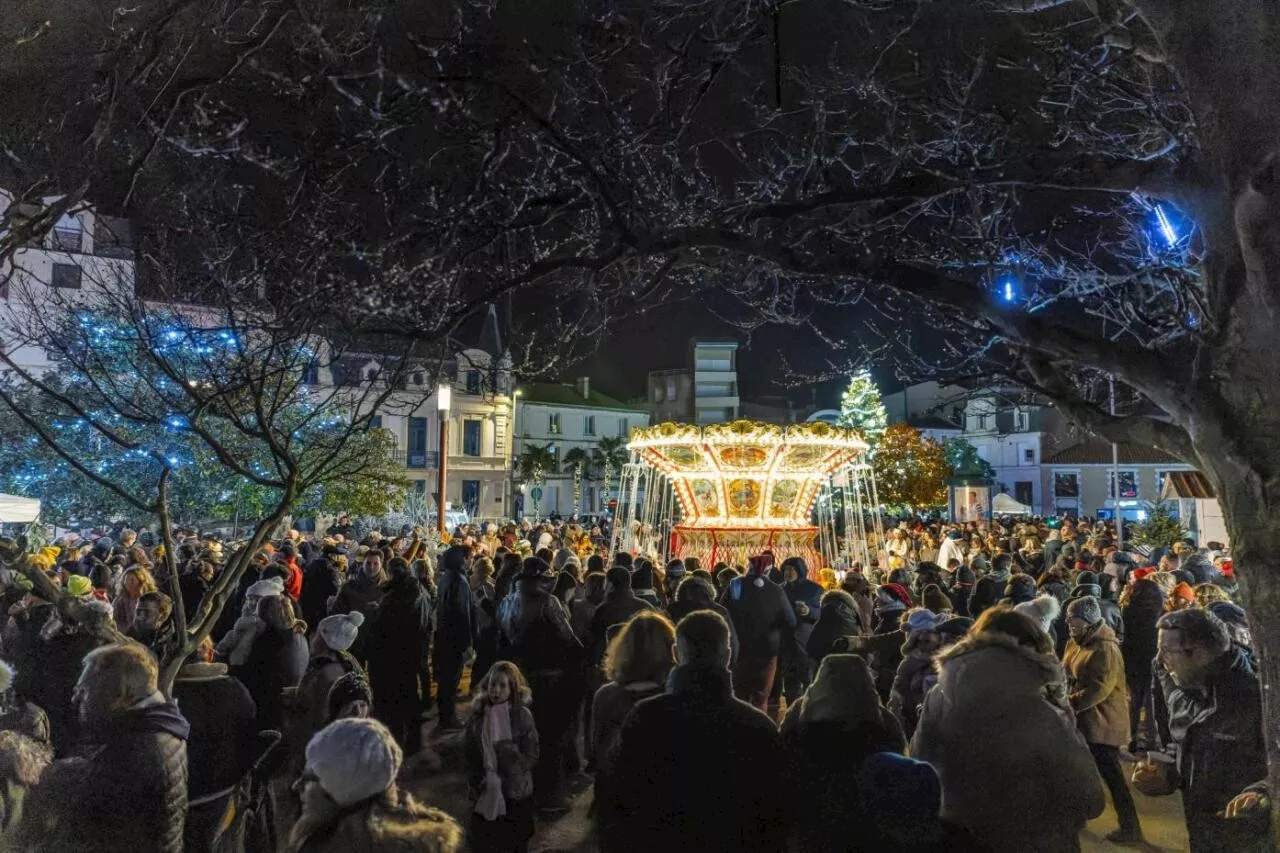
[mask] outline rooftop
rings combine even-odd
[[[1050,454],[1044,458],[1044,464],[1112,464],[1112,447],[1110,443],[1098,438],[1090,438]],[[1185,464],[1182,460],[1157,448],[1129,443],[1119,443],[1117,447],[1119,464],[1124,465],[1172,464]]]
[[[519,386],[520,397],[524,402],[543,404],[630,411],[645,411],[644,407],[623,402],[591,388],[585,398],[577,386],[573,384],[557,383],[530,383]]]

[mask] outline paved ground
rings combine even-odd
[[[462,759],[460,735],[452,734],[429,742],[441,759],[438,771],[424,764],[406,772],[408,788],[424,802],[445,809],[465,824],[469,822],[472,803],[468,796]],[[530,849],[532,853],[595,853],[588,815],[591,793],[587,777],[579,777],[575,786],[579,792],[572,799],[573,807],[569,813],[554,821],[540,821]],[[1152,798],[1135,792],[1135,798],[1145,834],[1150,844],[1145,848],[1149,853],[1187,851],[1187,845],[1180,795]],[[1105,841],[1105,835],[1118,827],[1110,805],[1103,815],[1089,824],[1081,837],[1083,853],[1105,853],[1136,849],[1114,845]],[[428,723],[425,730],[429,736],[432,723]]]

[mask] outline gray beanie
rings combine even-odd
[[[393,783],[402,761],[402,752],[389,731],[380,723],[372,719],[344,718],[333,722],[312,737],[305,750],[306,766],[315,775],[324,791],[341,807],[345,808],[383,793]]]
[[[1087,595],[1068,602],[1066,614],[1070,617],[1076,617],[1091,625],[1096,624],[1102,621],[1102,615],[1098,600],[1093,595]]]

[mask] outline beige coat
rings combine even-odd
[[[1078,834],[1088,820],[1103,812],[1105,801],[1095,763],[1077,728],[1066,698],[1065,676],[1057,658],[1020,645],[1009,635],[987,632],[968,636],[938,656],[939,683],[926,695],[910,754],[935,766],[942,784],[942,817],[967,829],[990,853],[1065,853],[1078,850]]]
[[[1128,697],[1122,653],[1114,632],[1104,621],[1086,634],[1079,643],[1074,639],[1069,641],[1062,661],[1069,680],[1069,697],[1079,728],[1087,742],[1120,747],[1128,744],[1130,738]]]

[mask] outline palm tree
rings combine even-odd
[[[565,453],[563,461],[564,470],[571,471],[575,466],[582,465],[582,477],[589,480],[592,476],[592,469],[594,461],[592,454],[588,451],[580,447],[574,447]]]
[[[615,472],[619,472],[629,459],[629,454],[625,447],[624,439],[620,437],[607,436],[599,439],[593,452],[592,461],[600,469],[608,468]]]
[[[541,476],[555,473],[557,466],[557,459],[555,454],[551,452],[550,444],[540,446],[531,444],[517,457],[517,466],[522,478],[526,480],[535,480]]]

